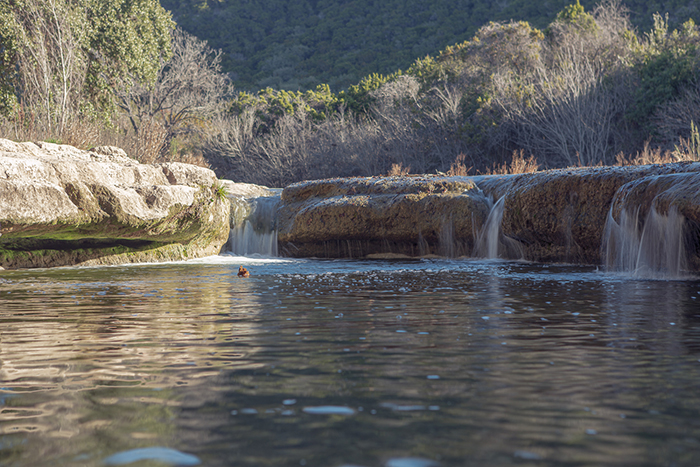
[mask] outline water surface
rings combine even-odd
[[[384,466],[389,467],[533,465],[562,466],[602,465],[613,466],[700,466],[700,282],[695,278],[674,281],[632,280],[586,267],[469,260],[355,261],[256,259],[221,256],[187,263],[1,272],[0,281],[0,466],[198,465],[211,466]],[[253,274],[247,279],[236,277],[239,264]]]

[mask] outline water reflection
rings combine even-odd
[[[492,261],[432,261],[382,262],[257,260],[220,258],[188,264],[15,272],[4,273],[0,283],[0,466],[96,465],[118,453],[178,450],[208,466],[249,465],[391,465],[412,460],[443,465],[503,465],[535,463],[550,465],[697,465],[700,460],[700,399],[696,389],[700,374],[700,282],[632,281],[580,267],[535,265]],[[247,280],[235,275],[240,263],[253,273]]]

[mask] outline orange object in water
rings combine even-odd
[[[238,276],[241,277],[249,277],[250,275],[250,274],[247,269],[241,266],[239,266]]]

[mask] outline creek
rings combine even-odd
[[[387,260],[285,259],[250,253],[248,257],[228,254],[181,263],[4,271],[0,277],[0,466],[11,467],[134,465],[397,467],[539,465],[700,466],[700,281],[695,275],[661,279],[592,266],[550,265],[513,260],[432,258]],[[239,264],[251,271],[249,279],[236,276]]]

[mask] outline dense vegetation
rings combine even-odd
[[[172,13],[179,26],[195,36],[208,41],[212,47],[223,50],[222,69],[233,77],[236,87],[240,90],[253,91],[267,87],[290,90],[313,90],[319,82],[329,84],[332,90],[337,92],[373,73],[389,74],[401,69],[405,70],[417,58],[432,55],[450,45],[471,39],[479,28],[491,21],[522,20],[539,29],[544,29],[571,0],[550,0],[546,1],[516,0],[491,1],[487,0],[324,0],[270,0],[260,1],[236,0],[161,0],[161,4]],[[700,21],[700,5],[694,0],[669,0],[665,1],[627,0],[631,22],[639,30],[648,31],[653,25],[652,14],[668,12],[670,26],[674,29],[690,17]],[[582,5],[591,12],[598,0],[582,0]]]
[[[334,95],[326,85],[304,93],[266,89],[254,94],[240,92],[232,104],[229,115],[218,120],[204,147],[205,154],[222,172],[233,178],[282,185],[295,180],[342,175],[371,175],[395,170],[421,173],[487,171],[506,162],[515,152],[521,162],[532,155],[541,167],[610,164],[642,155],[648,161],[700,158],[699,140],[694,122],[700,122],[700,34],[692,19],[671,31],[666,18],[655,14],[653,27],[647,34],[636,35],[622,6],[606,2],[589,13],[578,3],[564,8],[544,31],[524,22],[490,23],[480,28],[471,40],[447,47],[438,54],[416,60],[405,72],[386,76],[372,75]]]
[[[135,157],[150,161],[168,152],[170,143],[180,134],[189,133],[216,109],[220,109],[229,90],[228,81],[218,67],[218,57],[202,42],[175,28],[170,14],[155,0],[3,0],[0,6],[0,136],[14,139],[59,141],[83,147],[105,144],[120,145]]]
[[[221,69],[222,53],[178,28],[156,0],[9,0],[0,5],[0,136],[23,140],[49,139],[84,147],[106,144],[117,144],[142,161],[179,160],[210,164],[221,177],[281,187],[297,180],[337,176],[445,172],[462,174],[514,169],[505,165],[513,156],[520,169],[687,159],[700,159],[700,33],[692,19],[672,27],[668,16],[655,15],[647,33],[636,33],[624,8],[616,3],[604,3],[588,11],[578,3],[563,7],[543,29],[526,22],[489,22],[480,27],[470,39],[444,47],[438,54],[420,55],[403,72],[371,73],[337,93],[326,82],[303,92],[270,87],[233,93],[230,79]]]

